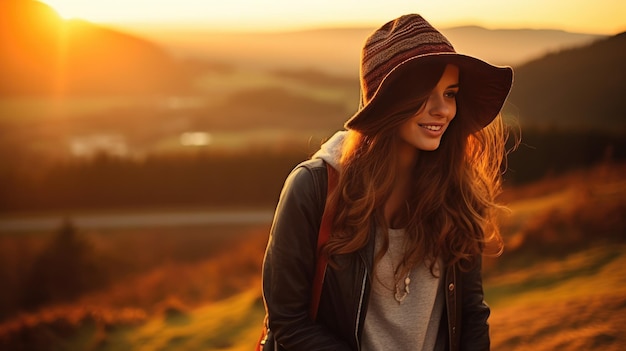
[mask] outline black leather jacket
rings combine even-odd
[[[319,159],[304,162],[294,169],[285,182],[275,214],[263,268],[263,293],[268,315],[269,337],[276,341],[275,350],[360,350],[360,341],[368,305],[371,283],[370,273],[373,265],[374,249],[374,240],[358,252],[336,258],[339,269],[327,268],[316,322],[311,321],[308,310],[311,298],[311,287],[315,269],[315,255],[318,233],[325,202],[327,183],[326,163]],[[463,272],[455,266],[443,270],[446,299],[439,335],[447,350],[489,350],[489,328],[487,322],[490,310],[483,300],[481,269],[479,263],[474,270]]]

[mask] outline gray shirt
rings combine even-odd
[[[372,279],[372,286],[362,339],[362,351],[401,350],[436,350],[437,336],[443,308],[444,298],[441,286],[441,279],[432,275],[427,263],[417,264],[410,272],[409,292],[401,303],[394,298],[396,292],[394,272],[404,252],[404,230],[398,229],[389,229],[389,249],[375,267]],[[399,296],[403,295],[405,287],[404,276],[399,282]],[[439,264],[434,271],[438,274]],[[377,253],[380,247],[377,243],[376,247]]]

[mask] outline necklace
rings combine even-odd
[[[406,275],[404,279],[404,289],[401,289],[401,280],[396,281],[395,286],[394,299],[401,305],[410,292],[409,286],[411,281],[410,276],[411,270],[409,270]],[[388,250],[389,257],[390,259],[390,263],[394,279],[395,281],[396,273],[396,269],[394,268],[392,252]],[[401,264],[398,264],[398,268],[399,266]]]
[[[402,293],[400,287],[400,282],[397,282],[395,286],[395,292],[394,297],[396,301],[400,304],[402,304],[404,300],[408,295],[410,291],[409,286],[409,285],[411,281],[410,276],[409,278],[410,270],[404,280],[405,285],[404,290]]]

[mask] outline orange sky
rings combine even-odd
[[[326,26],[349,26],[358,25],[377,26],[399,15],[412,12],[421,14],[435,25],[448,26],[474,24],[492,28],[537,28],[562,29],[570,31],[606,34],[614,34],[626,30],[626,0],[508,0],[449,0],[445,1],[369,0],[327,0],[305,1],[282,0],[42,0],[55,8],[65,18],[77,17],[100,23],[119,25],[185,26],[199,28],[245,31],[296,29]]]

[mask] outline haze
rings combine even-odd
[[[194,0],[161,1],[141,0],[43,0],[66,18],[82,18],[93,22],[130,27],[193,28],[226,31],[266,31],[335,27],[375,26],[404,13],[420,13],[436,26],[480,25],[490,29],[505,28],[559,29],[568,31],[610,35],[626,30],[626,2],[619,0],[600,0],[596,1],[574,0],[518,0],[508,1],[478,0],[474,1],[450,0],[445,2],[423,1],[389,0],[385,1],[325,0],[299,2],[288,0],[259,1],[255,0],[208,1]]]

